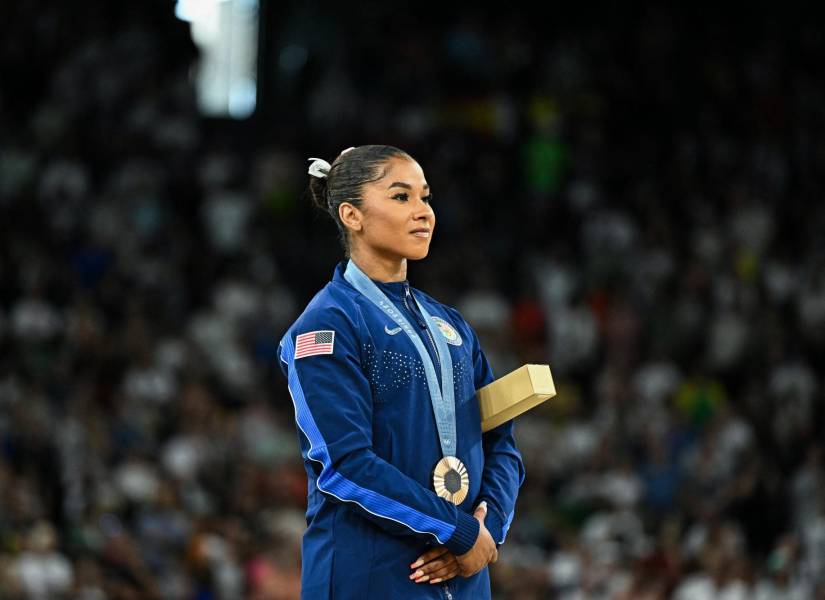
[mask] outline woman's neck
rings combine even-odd
[[[381,257],[374,254],[367,254],[356,251],[352,251],[350,256],[350,260],[354,261],[357,266],[372,280],[383,282],[397,282],[404,281],[407,277],[407,262],[406,258],[397,259]]]

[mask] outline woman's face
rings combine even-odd
[[[392,158],[387,161],[383,175],[379,180],[364,185],[363,200],[356,216],[360,219],[360,229],[350,233],[350,243],[359,244],[359,250],[375,253],[384,258],[417,260],[426,257],[435,226],[435,215],[430,204],[430,190],[419,163],[407,158]]]

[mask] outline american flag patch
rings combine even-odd
[[[335,331],[330,330],[323,331],[315,331],[297,335],[295,343],[295,359],[303,358],[307,356],[329,354],[333,354],[334,338]]]

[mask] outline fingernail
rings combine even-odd
[[[426,582],[429,578],[429,575],[426,575],[416,581],[416,583]]]
[[[431,584],[435,584],[440,582],[443,580],[440,578],[436,578],[430,581]]]
[[[416,568],[422,565],[423,564],[423,560],[419,558],[417,561],[410,565],[411,568]]]
[[[421,577],[423,575],[423,571],[419,570],[415,572],[414,575],[415,578]]]

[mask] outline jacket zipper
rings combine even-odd
[[[409,313],[413,314],[418,322],[421,328],[425,330],[428,338],[433,349],[433,353],[435,357],[438,368],[440,371],[440,361],[436,345],[429,328],[426,323],[423,322],[417,312],[413,310],[407,300],[413,301],[410,289],[406,282],[404,286],[405,290],[405,295],[403,299],[405,306]]]
[[[445,595],[445,599],[448,600],[453,600],[453,596],[451,592],[447,583],[446,582],[443,586],[443,590]]]

